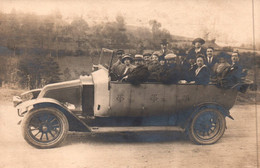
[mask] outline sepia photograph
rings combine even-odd
[[[260,168],[260,116],[259,112],[260,102],[260,0],[108,0],[0,0],[0,168],[125,168]]]

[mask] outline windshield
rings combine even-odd
[[[100,54],[99,64],[106,68],[106,69],[110,69],[109,68],[112,58],[113,54],[113,50],[102,48],[101,55]]]

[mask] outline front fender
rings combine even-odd
[[[63,105],[58,101],[54,99],[48,98],[39,98],[41,99],[36,99],[30,100],[20,104],[17,106],[18,112],[19,113],[23,115],[26,113],[28,113],[33,110],[46,107],[52,107],[57,109],[63,113],[66,117],[68,119],[69,125],[69,130],[72,131],[90,131],[90,129],[87,124],[86,124],[82,121],[71,111],[66,107]]]
[[[62,106],[61,103],[54,99],[48,98],[41,98],[39,99],[33,99],[23,102],[16,106],[16,109],[20,111],[21,113],[25,113],[29,111],[34,107],[32,106],[42,103],[52,103],[56,104],[60,106]]]

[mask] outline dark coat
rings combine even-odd
[[[195,81],[195,72],[198,67],[196,63],[192,65],[191,66],[188,72],[189,72],[188,76],[189,75],[187,80],[188,82],[193,81]]]
[[[234,76],[237,80],[238,81],[243,77],[247,76],[246,75],[245,71],[244,73],[243,71],[243,67],[238,63],[233,64],[231,65],[229,70],[228,75],[230,75]]]
[[[169,66],[165,66],[167,67],[163,70],[164,71],[160,73],[160,81],[165,84],[174,84],[178,83],[178,82],[180,78],[180,71],[179,67],[175,64],[173,64]]]
[[[213,56],[212,61],[211,63],[208,62],[208,58],[206,56],[205,62],[205,66],[206,64],[208,68],[213,71],[213,69],[214,65],[218,62],[217,58]]]
[[[127,66],[124,66],[123,73],[122,73],[120,77],[119,75],[119,79],[121,79],[126,76],[130,74],[133,70],[135,67],[134,65],[130,64],[130,65],[126,71]]]
[[[247,74],[247,73],[243,71],[243,67],[238,63],[234,63],[236,64],[232,64],[229,68],[227,72],[221,81],[221,87],[226,88],[230,88],[241,82],[241,78],[245,77]],[[237,86],[239,87],[241,86]],[[238,89],[240,88],[236,88]]]
[[[190,58],[195,59],[196,59],[196,55],[199,54],[203,54],[205,57],[206,53],[206,49],[201,47],[201,49],[197,54],[195,51],[195,47],[194,47],[188,50],[187,60],[188,59],[192,59]]]
[[[149,74],[148,81],[153,82],[157,82],[159,81],[159,77],[162,70],[163,65],[162,67],[159,63],[152,63],[148,65]]]
[[[208,66],[203,66],[205,67],[202,67],[197,75],[195,73],[195,83],[201,85],[207,85],[209,83],[210,79],[210,72],[208,68],[206,67]]]
[[[197,68],[197,64],[194,64],[192,65],[186,61],[185,61],[183,65],[182,64],[181,72],[181,76],[180,80],[185,80],[189,82],[194,80],[195,76],[195,71]]]
[[[113,77],[111,77],[111,79],[112,81],[117,80],[121,78],[123,73],[124,73],[125,68],[125,64],[123,64],[119,59],[117,62],[112,65],[111,70],[111,75],[113,75]]]
[[[148,68],[144,65],[141,65],[137,66],[137,67],[133,69],[131,73],[129,73],[127,80],[129,82],[132,84],[137,85],[146,81],[147,81],[149,74]]]

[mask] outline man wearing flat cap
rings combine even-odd
[[[161,50],[155,52],[157,52],[159,56],[159,59],[160,57],[164,58],[167,54],[174,53],[173,50],[168,49],[168,43],[167,39],[162,39],[160,44],[161,46]]]
[[[128,74],[125,78],[126,81],[129,82],[134,85],[139,85],[139,84],[144,82],[147,81],[149,74],[148,68],[144,65],[144,62],[143,55],[135,55],[135,59],[134,57],[135,62],[135,66],[136,66],[132,71],[132,72]]]
[[[148,81],[151,82],[158,82],[159,80],[159,76],[161,71],[163,67],[163,66],[160,65],[158,55],[156,52],[154,52],[151,57],[150,65],[149,63],[148,66],[147,65],[150,74],[148,78]]]
[[[205,58],[206,53],[206,49],[201,46],[205,43],[205,42],[206,41],[201,38],[197,38],[192,41],[193,47],[190,49],[188,51],[187,59],[192,59],[196,60],[196,56],[199,54],[203,54]]]
[[[146,66],[150,66],[149,65],[151,61],[151,59],[152,53],[150,52],[144,52],[143,55],[144,63]]]
[[[166,63],[166,67],[165,69],[160,75],[161,82],[165,84],[174,84],[178,83],[180,75],[180,68],[177,64],[177,56],[174,54],[167,54],[165,57]]]

